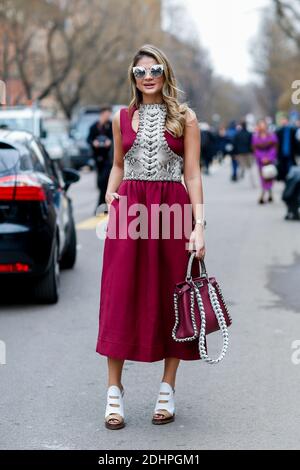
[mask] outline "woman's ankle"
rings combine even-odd
[[[112,386],[113,385],[119,387],[122,391],[124,387],[123,386],[121,382],[117,381],[109,381],[108,383],[108,387]]]
[[[167,378],[163,378],[162,377],[161,382],[165,382],[169,384],[174,390],[175,388],[175,380],[171,380]]]

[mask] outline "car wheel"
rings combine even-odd
[[[56,240],[52,256],[50,267],[45,275],[41,278],[34,284],[33,289],[34,298],[38,301],[44,303],[56,303],[59,297],[60,277],[60,268],[58,258],[58,244]]]
[[[73,218],[71,220],[71,225],[69,242],[67,247],[62,256],[60,263],[60,267],[63,269],[69,269],[73,268],[76,260],[77,248],[77,243],[76,230]]]

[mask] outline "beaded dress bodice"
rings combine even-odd
[[[124,156],[124,180],[131,179],[141,180],[176,181],[181,181],[182,170],[183,166],[183,158],[172,150],[169,146],[165,136],[165,125],[167,110],[165,103],[157,103],[153,104],[140,104],[138,109],[139,115],[139,125],[134,142],[130,149]]]

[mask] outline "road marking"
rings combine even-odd
[[[106,214],[100,214],[102,215],[92,217],[84,220],[76,224],[76,229],[87,230],[92,230],[96,228],[99,223],[102,223],[106,221],[108,217],[108,215]]]

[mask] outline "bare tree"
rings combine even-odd
[[[296,44],[300,53],[300,0],[290,0],[286,1],[278,0],[273,0],[273,2],[279,23],[280,26],[287,36]]]
[[[121,3],[116,0],[67,0],[63,3],[59,1],[48,2],[40,0],[32,0],[28,2],[22,2],[18,0],[4,0],[0,11],[1,31],[9,43],[2,52],[3,58],[3,76],[9,77],[16,76],[21,80],[25,97],[29,99],[42,100],[49,96],[54,96],[66,115],[70,116],[73,107],[79,102],[82,90],[86,84],[92,71],[107,59],[114,56],[115,46],[121,43],[122,36],[120,32],[124,27],[124,9],[126,1]],[[9,61],[7,58],[9,49]]]
[[[54,0],[50,2],[46,0],[2,0],[0,7],[0,35],[6,40],[2,42],[2,77],[18,78],[22,85],[19,100],[41,100],[52,105],[57,105],[69,118],[77,104],[98,103],[105,101],[120,103],[128,102],[127,68],[134,54],[143,43],[152,43],[162,48],[170,58],[176,71],[180,87],[184,90],[186,98],[201,116],[208,119],[210,115],[212,72],[207,53],[202,47],[196,34],[191,35],[191,21],[184,9],[176,10],[169,4],[158,0]],[[169,18],[168,28],[162,28],[164,14]],[[189,73],[185,73],[188,63]]]
[[[290,97],[291,84],[299,72],[299,61],[297,57],[298,52],[293,41],[287,40],[287,38],[276,20],[276,15],[271,11],[266,11],[263,16],[258,34],[253,40],[251,50],[253,61],[253,68],[261,80],[261,84],[257,89],[257,95],[260,102],[266,113],[274,117],[279,107],[288,110],[291,104]]]

